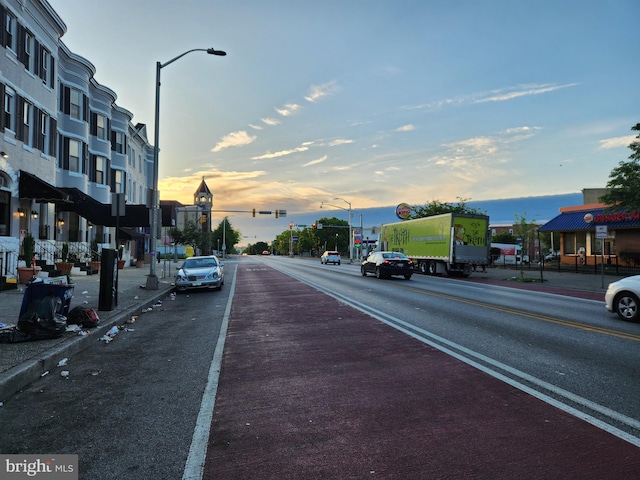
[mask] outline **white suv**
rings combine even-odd
[[[340,265],[341,261],[341,257],[339,252],[335,251],[325,251],[322,255],[320,260],[322,264],[328,264],[330,263]]]

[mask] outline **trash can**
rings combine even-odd
[[[70,310],[70,305],[74,290],[76,284],[55,284],[40,282],[28,282],[26,286],[23,297],[19,319],[26,312],[31,302],[41,299],[50,295],[57,297],[62,301],[56,313],[67,316]]]

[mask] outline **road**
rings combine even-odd
[[[414,275],[411,280],[362,278],[357,265],[323,265],[319,262],[282,257],[251,257],[226,262],[226,282],[222,291],[181,294],[141,317],[109,343],[100,342],[69,359],[68,364],[44,377],[6,402],[0,410],[0,453],[63,453],[79,454],[81,479],[182,479],[224,317],[236,269],[260,264],[278,269],[394,327],[531,394],[584,419],[636,445],[640,445],[638,366],[640,362],[640,325],[613,321],[599,302],[505,288],[453,279]],[[70,372],[67,379],[59,374],[64,368]]]
[[[362,277],[358,265],[325,265],[312,261],[292,261],[285,257],[269,257],[265,262],[340,299],[346,303],[369,313],[375,317],[513,384],[548,401],[559,402],[559,406],[577,410],[576,414],[590,416],[600,426],[618,429],[634,438],[640,436],[640,384],[636,381],[640,359],[640,325],[617,321],[604,310],[602,302],[476,283],[454,278],[415,275],[408,281],[400,277],[383,280]]]

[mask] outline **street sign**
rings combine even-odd
[[[607,239],[608,236],[607,225],[596,225],[596,239]]]

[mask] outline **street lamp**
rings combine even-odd
[[[321,203],[321,209],[324,204],[333,207],[347,211],[348,211],[349,219],[349,257],[350,263],[352,260],[353,245],[352,230],[352,224],[351,220],[352,214],[352,206],[351,202],[349,202],[337,196],[334,200],[341,200],[347,204],[350,208],[346,208],[324,202]]]
[[[159,286],[158,278],[156,274],[155,260],[153,256],[156,251],[159,203],[158,185],[159,165],[159,125],[160,103],[160,83],[161,69],[167,66],[191,52],[202,51],[212,55],[225,56],[226,52],[211,48],[207,49],[192,49],[185,52],[164,63],[156,62],[155,111],[154,140],[153,169],[153,188],[151,192],[151,213],[150,252],[152,256],[150,264],[150,273],[147,278],[146,289],[157,290]]]

